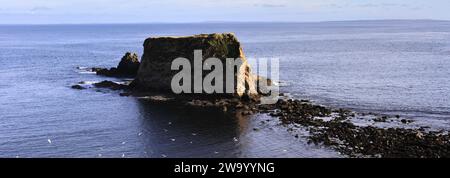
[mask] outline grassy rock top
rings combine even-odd
[[[186,54],[193,55],[193,50],[203,50],[204,56],[211,57],[216,57],[220,59],[223,59],[228,57],[233,58],[241,57],[241,45],[233,33],[224,33],[220,34],[217,33],[213,34],[203,34],[191,36],[169,37],[154,37],[146,39],[144,43],[144,50],[160,50],[160,53],[164,53],[171,56],[186,57],[192,57],[190,56],[186,56]]]

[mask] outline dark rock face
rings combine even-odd
[[[97,75],[99,75],[111,77],[118,77],[117,68],[105,69],[107,68],[96,68],[94,69],[93,67],[93,71],[96,72]]]
[[[133,53],[127,52],[122,58],[117,68],[106,69],[102,68],[92,68],[92,71],[96,72],[98,76],[99,75],[107,76],[112,77],[135,77],[139,68],[140,64],[137,54]]]
[[[171,65],[173,60],[180,57],[187,58],[193,65],[194,61],[194,50],[202,50],[202,61],[212,57],[217,58],[223,62],[224,66],[223,72],[225,72],[225,62],[226,58],[240,59],[242,63],[237,69],[241,75],[234,73],[235,81],[243,81],[235,83],[235,93],[231,94],[224,94],[234,97],[245,97],[253,99],[257,98],[256,80],[250,69],[244,54],[240,43],[234,35],[230,33],[222,34],[207,34],[183,37],[169,37],[149,38],[144,41],[144,53],[142,57],[142,61],[135,80],[132,86],[139,90],[150,91],[172,92],[171,81],[174,75],[180,71],[171,70]],[[224,97],[218,94],[212,94],[215,97]],[[204,77],[209,72],[202,72]],[[225,76],[223,80],[218,82],[225,82]],[[192,75],[192,87],[194,78]],[[194,94],[197,96],[201,94]]]
[[[82,86],[77,84],[78,85],[74,85],[70,87],[73,89],[81,90],[86,89],[86,88]]]
[[[122,58],[117,68],[118,71],[123,74],[128,75],[136,75],[139,68],[140,64],[138,57],[139,56],[135,53],[131,53],[127,52]]]
[[[119,84],[111,81],[101,81],[103,82],[95,83],[94,85],[95,87],[100,88],[108,88],[112,90],[123,90],[128,89],[128,85]]]

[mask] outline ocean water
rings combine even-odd
[[[234,32],[242,43],[248,58],[280,58],[280,79],[286,84],[280,89],[298,98],[307,99],[327,106],[347,108],[362,112],[373,112],[383,114],[399,115],[442,128],[450,128],[450,22],[442,21],[354,21],[349,22],[295,23],[218,23],[196,24],[138,24],[114,25],[0,25],[0,157],[301,157],[341,157],[338,153],[328,148],[306,144],[306,132],[290,133],[275,120],[261,114],[247,118],[201,110],[188,110],[150,103],[144,99],[129,97],[120,97],[117,92],[105,90],[73,90],[69,86],[81,81],[118,80],[113,78],[101,77],[94,74],[80,72],[76,67],[115,67],[126,50],[142,54],[142,45],[145,38],[153,36],[182,35],[218,32]],[[300,138],[294,138],[292,134],[300,134]]]

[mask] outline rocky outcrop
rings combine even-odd
[[[82,90],[86,89],[86,88],[78,84],[76,85],[71,86],[72,89]]]
[[[127,52],[122,58],[117,68],[106,69],[104,68],[92,68],[92,71],[96,72],[98,76],[99,75],[107,76],[112,77],[135,77],[139,68],[140,64],[138,57],[138,55],[134,53]]]
[[[179,72],[170,68],[173,60],[180,57],[188,59],[194,65],[194,50],[202,50],[202,62],[209,58],[218,58],[223,64],[223,81],[214,81],[217,82],[223,82],[226,80],[225,73],[226,69],[225,65],[226,58],[240,59],[241,65],[235,70],[234,77],[235,84],[234,93],[224,95],[235,97],[243,97],[256,100],[258,97],[256,83],[256,79],[252,73],[244,54],[240,43],[233,33],[225,33],[221,34],[206,34],[182,37],[165,37],[149,38],[144,41],[144,53],[142,57],[142,61],[135,80],[132,86],[140,90],[153,91],[172,92],[171,84],[172,78]],[[214,93],[208,96],[221,96],[223,95]],[[192,86],[194,86],[194,76],[192,76]],[[209,73],[203,72],[203,77]],[[207,94],[194,94],[197,96]],[[241,72],[235,72],[239,70]]]
[[[98,88],[108,88],[112,90],[123,90],[128,89],[128,85],[121,84],[115,83],[117,82],[107,81],[106,80],[98,83],[95,83],[94,86]]]

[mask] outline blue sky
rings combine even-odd
[[[0,24],[48,24],[71,23],[140,23],[163,22],[194,22],[217,21],[296,21],[300,22],[319,21],[359,20],[388,19],[423,19],[450,20],[450,0],[0,0]]]

